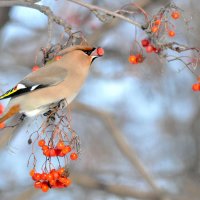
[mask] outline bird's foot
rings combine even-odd
[[[20,121],[23,121],[26,117],[25,113],[24,115],[23,113],[20,117]]]
[[[52,110],[49,110],[42,115],[47,116],[48,116],[52,114]]]

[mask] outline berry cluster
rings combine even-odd
[[[135,55],[133,54],[131,54],[128,59],[129,61],[129,63],[134,64],[138,64],[143,62],[144,58],[142,54],[139,53]]]
[[[67,154],[71,152],[72,149],[71,148],[69,145],[64,145],[66,144],[62,141],[59,141],[56,146],[57,147],[51,147],[47,146],[44,139],[38,141],[38,146],[42,148],[43,154],[44,155],[47,157],[63,157],[67,155]],[[71,160],[77,160],[78,158],[78,154],[74,152],[75,153],[71,153],[70,156]]]
[[[176,34],[174,30],[170,29],[169,28],[171,24],[169,21],[170,20],[165,20],[169,17],[163,15],[165,14],[163,13],[162,12],[155,16],[154,16],[153,20],[150,23],[150,29],[152,34],[149,38],[154,37],[158,38],[160,34],[162,36],[163,34],[167,32],[169,37],[174,37]],[[145,47],[147,53],[153,53],[151,52],[158,53],[160,52],[160,48],[156,48],[154,44],[151,43],[151,40],[147,39],[143,39],[141,42],[142,46]],[[176,10],[171,12],[171,17],[175,20],[179,19],[181,15],[179,11]]]
[[[40,129],[32,133],[28,141],[28,144],[32,144],[32,153],[28,161],[28,166],[30,163],[32,157],[33,159],[33,165],[30,174],[35,183],[34,184],[35,188],[40,188],[43,192],[47,192],[50,188],[62,188],[70,186],[71,180],[67,177],[69,177],[69,173],[66,167],[70,161],[74,161],[79,158],[80,148],[80,141],[75,131],[71,129],[70,123],[68,116],[64,112],[62,108],[62,101],[57,106],[53,108],[43,115],[46,117],[47,124],[45,123],[42,124],[43,129]],[[37,159],[36,158],[34,147],[39,148],[45,158],[45,162],[42,165],[41,169],[42,173],[36,172]],[[31,139],[33,138],[35,133],[36,135],[35,141]],[[65,168],[61,168],[64,164]],[[56,113],[56,115],[53,114]]]
[[[154,53],[152,52],[156,53],[159,53],[160,51],[160,49],[155,47],[151,42],[149,39],[143,39],[141,42],[142,46],[145,48],[147,53]]]
[[[43,192],[47,192],[50,188],[62,188],[67,187],[71,184],[71,180],[68,178],[69,174],[68,170],[64,168],[60,167],[60,160],[59,163],[59,168],[56,170],[54,167],[53,169],[49,166],[52,166],[51,159],[51,158],[55,157],[59,160],[60,157],[64,157],[68,160],[67,154],[69,154],[74,148],[69,145],[70,144],[66,145],[64,141],[60,140],[55,144],[57,145],[53,145],[53,143],[50,139],[47,143],[44,139],[40,139],[38,142],[38,146],[40,147],[43,152],[43,154],[46,158],[46,161],[41,173],[36,172],[35,169],[35,164],[33,169],[30,171],[30,175],[35,182],[33,187],[41,189]],[[78,153],[74,152],[70,154],[69,158],[72,160],[77,160],[78,158]]]
[[[162,42],[164,40],[166,34],[170,37],[174,37],[176,34],[174,30],[175,25],[171,21],[171,19],[176,20],[180,18],[181,17],[181,13],[179,11],[176,7],[171,5],[171,6],[164,8],[166,9],[161,9],[157,14],[153,16],[150,20],[147,17],[147,23],[146,28],[144,28],[148,36],[145,39],[141,40],[141,44],[137,43],[137,41],[136,38],[134,42],[138,44],[136,49],[140,49],[140,53],[131,53],[128,59],[131,64],[135,64],[142,63],[144,60],[144,55],[142,50],[142,46],[144,49],[145,47],[146,53],[155,53],[160,55],[163,50],[166,49]],[[161,42],[157,42],[160,41],[162,41]]]
[[[158,15],[154,16],[153,20],[151,22],[151,32],[154,34],[159,34],[157,33],[162,32],[163,29],[167,32],[169,37],[174,37],[176,34],[174,30],[170,29],[169,28],[171,23],[168,22],[168,20],[166,20],[166,15],[165,17],[163,13],[159,13]],[[175,20],[179,19],[181,16],[180,12],[177,10],[175,10],[171,12],[171,18]]]
[[[63,188],[67,187],[71,184],[71,180],[67,177],[69,176],[68,170],[67,170],[64,168],[59,168],[58,170],[54,169],[53,168],[50,172],[46,172],[38,173],[33,169],[30,171],[30,175],[35,182],[34,183],[34,187],[38,189],[40,189],[44,192],[46,192],[51,188]]]

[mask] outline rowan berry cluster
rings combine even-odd
[[[68,170],[64,168],[60,167],[58,169],[56,170],[55,168],[47,170],[47,166],[51,166],[52,164],[50,159],[56,156],[58,160],[61,157],[66,157],[70,153],[69,157],[71,161],[72,160],[77,160],[78,158],[78,153],[76,152],[72,152],[72,148],[68,143],[66,146],[66,142],[60,140],[55,144],[57,145],[53,145],[53,142],[51,141],[46,142],[45,139],[40,139],[38,142],[38,146],[40,147],[43,152],[43,154],[46,158],[46,161],[45,166],[43,170],[45,172],[40,173],[36,172],[33,168],[30,172],[31,177],[35,182],[33,187],[41,189],[43,192],[47,192],[50,188],[63,188],[67,187],[71,184],[71,180],[68,178],[69,174]],[[59,161],[59,166],[60,166],[60,162]]]
[[[169,5],[164,8],[163,8],[155,15],[149,19],[148,16],[150,16],[146,13],[143,14],[146,16],[146,25],[144,25],[143,29],[146,33],[148,37],[142,40],[141,39],[141,44],[142,45],[138,44],[135,38],[134,44],[135,43],[137,43],[137,47],[138,50],[140,45],[140,49],[145,48],[146,53],[155,53],[160,55],[165,48],[166,48],[164,43],[162,42],[167,40],[166,39],[166,35],[169,37],[174,37],[176,34],[175,30],[175,26],[172,21],[173,20],[177,20],[181,18],[181,13],[177,7],[173,4],[169,4]],[[142,55],[144,55],[142,50],[140,50],[140,53],[131,53],[128,59],[131,64],[136,64],[141,63],[143,62],[145,57]],[[135,37],[136,38],[136,34]]]
[[[151,42],[149,39],[143,39],[141,42],[142,46],[145,48],[147,53],[154,53],[152,52],[156,53],[159,53],[160,51],[160,49],[155,47]]]
[[[38,146],[41,147],[41,148],[43,152],[43,156],[44,155],[47,157],[62,157],[66,156],[69,152],[70,153],[72,149],[71,149],[70,145],[65,145],[65,144],[63,141],[59,141],[56,146],[57,147],[50,147],[47,145],[46,144],[44,139],[38,141]],[[75,160],[78,159],[78,154],[74,152],[70,154],[70,156],[71,160]]]
[[[45,172],[39,173],[34,170],[36,169],[32,169],[30,172],[30,175],[35,182],[34,182],[34,186],[36,189],[40,189],[44,192],[46,192],[51,188],[64,188],[70,186],[71,182],[70,178],[68,177],[69,175],[68,170],[64,168],[61,168],[57,169],[53,169],[49,172]]]
[[[39,122],[38,118],[42,118],[42,124],[35,129],[37,130],[30,134],[28,129],[27,131],[30,136],[28,144],[32,145],[32,153],[28,161],[28,165],[31,165],[33,170],[31,170],[30,174],[35,182],[34,184],[35,188],[40,188],[43,192],[47,192],[50,188],[64,188],[69,186],[71,182],[69,178],[69,173],[67,169],[69,162],[73,161],[78,160],[80,151],[80,141],[78,136],[75,131],[71,128],[70,119],[70,113],[66,113],[66,112],[63,108],[66,102],[64,100],[56,104],[50,105],[50,110],[42,116],[37,117],[35,120]],[[35,149],[40,149],[37,151],[37,155],[42,154],[42,157],[45,157],[45,160],[41,167],[37,166],[37,161]],[[41,168],[41,173],[36,172],[36,169]],[[61,166],[65,166],[64,168]]]
[[[133,54],[131,54],[128,59],[130,60],[128,61],[132,64],[138,64],[143,62],[144,58],[142,54],[139,53],[135,55]]]
[[[174,20],[176,20],[180,18],[181,17],[181,13],[177,10],[166,10],[168,12],[165,12],[165,10],[163,10],[155,16],[154,16],[152,21],[150,23],[150,27],[151,33],[155,35],[156,36],[157,36],[161,33],[162,35],[164,31],[165,34],[166,32],[169,37],[174,37],[176,34],[173,23],[171,23],[169,17],[168,13],[172,12],[171,13],[170,17]]]
[[[170,37],[174,37],[176,35],[175,28],[176,26],[174,25],[172,20],[178,20],[181,16],[181,14],[177,7],[174,5],[169,5],[171,6],[162,9],[157,13],[159,14],[154,15],[152,19],[148,22],[148,27],[146,30],[149,39],[145,39],[141,41],[143,47],[145,47],[147,53],[155,52],[156,53],[160,53],[163,49],[165,45],[164,46],[163,41],[167,41],[166,38],[167,40],[166,36]]]

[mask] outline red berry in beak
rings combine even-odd
[[[98,47],[96,51],[98,56],[103,56],[104,54],[104,49],[100,47]]]

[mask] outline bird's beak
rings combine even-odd
[[[100,47],[99,47],[95,49],[94,50],[91,54],[90,56],[91,56],[93,60],[98,57],[102,57],[104,54],[104,49]]]

